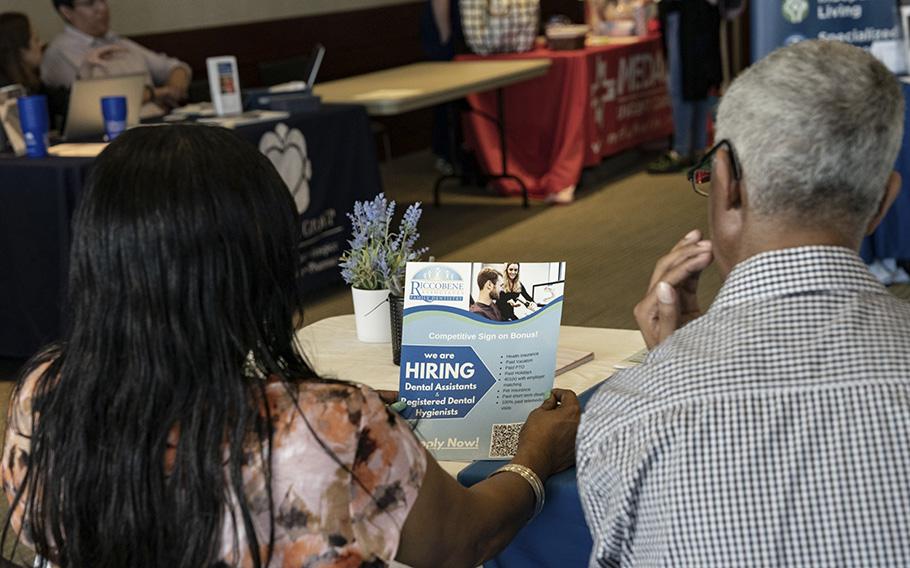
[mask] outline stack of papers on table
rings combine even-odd
[[[48,153],[53,156],[62,157],[96,157],[107,145],[107,143],[63,143],[48,147]]]
[[[246,125],[285,119],[290,118],[290,113],[284,111],[254,110],[235,115],[229,116],[202,118],[198,120],[199,123],[212,124],[232,129],[237,127]]]
[[[205,117],[212,117],[217,114],[211,102],[203,102],[189,104],[172,110],[165,120],[180,120],[195,119]]]

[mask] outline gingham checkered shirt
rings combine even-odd
[[[836,247],[801,247],[756,255],[735,267],[709,310],[654,349],[643,365],[613,375],[596,393],[583,413],[577,445],[578,481],[584,511],[594,542],[590,565],[771,566],[910,566],[910,304],[892,296],[876,281],[853,251]]]

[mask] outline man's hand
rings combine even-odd
[[[186,98],[186,93],[182,92],[177,88],[169,85],[164,85],[159,87],[154,88],[154,94],[153,101],[169,110],[178,106],[179,106],[180,102]]]
[[[701,240],[701,231],[693,230],[674,246],[669,253],[659,260],[651,277],[647,294],[634,308],[634,314],[646,344],[649,349],[658,345],[678,328],[701,315],[696,293],[700,274],[713,260],[711,241]]]
[[[84,58],[84,62],[94,65],[100,66],[105,65],[106,61],[115,57],[119,54],[127,51],[126,48],[116,45],[106,45],[91,50],[87,52]]]
[[[165,83],[161,86],[154,88],[152,95],[152,101],[166,110],[170,110],[177,107],[187,99],[190,76],[186,69],[182,66],[177,66],[172,70]]]

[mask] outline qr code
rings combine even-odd
[[[497,458],[510,457],[514,456],[517,450],[520,430],[524,423],[498,424],[493,424],[492,428],[491,443],[489,455],[490,458]]]

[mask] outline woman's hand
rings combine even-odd
[[[392,404],[398,401],[398,391],[390,390],[385,390],[377,389],[375,391],[383,402],[388,405]]]
[[[520,433],[518,450],[513,462],[528,466],[543,479],[570,467],[575,463],[575,440],[580,417],[580,405],[574,392],[564,389],[553,389],[549,398],[545,400],[541,406],[531,412]]]
[[[403,527],[396,559],[415,568],[477,566],[503,549],[530,517],[535,505],[535,495],[527,481],[514,473],[494,475],[468,488],[463,487],[450,475],[446,473],[432,457],[428,456],[427,469],[417,498]],[[554,389],[550,397],[538,408],[531,412],[520,434],[519,448],[513,462],[528,467],[543,479],[572,465],[574,461],[576,432],[580,415],[579,403],[573,391]]]

